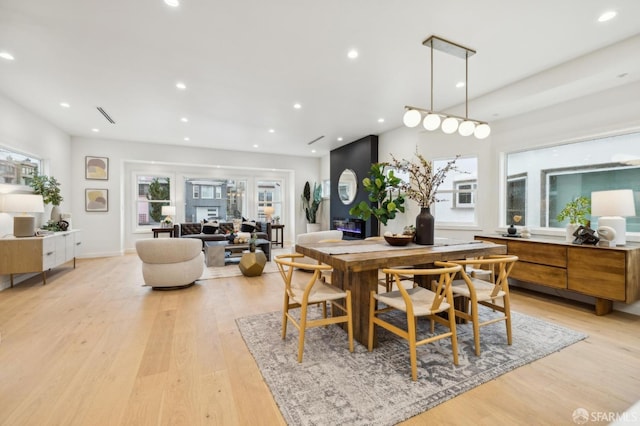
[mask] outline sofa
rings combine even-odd
[[[136,242],[136,251],[142,262],[142,268],[143,278],[146,286],[150,286],[156,289],[172,289],[188,287],[201,277],[204,266],[204,256],[202,252],[201,245],[198,241],[185,239],[180,240],[165,238],[145,239]]]
[[[184,223],[174,224],[174,238],[197,239],[201,241],[203,249],[205,241],[223,241],[227,239],[227,234],[233,232],[234,228],[233,222],[216,222],[215,226],[210,222],[200,223],[202,222],[190,222]],[[240,232],[253,233],[249,229],[255,224],[254,230],[257,238],[269,241],[268,245],[266,244],[261,247],[268,259],[270,259],[271,237],[271,224],[267,222],[253,221],[244,221],[241,225]]]

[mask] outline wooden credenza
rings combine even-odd
[[[509,276],[517,280],[553,288],[567,290],[586,295],[595,297],[595,311],[598,316],[611,312],[614,301],[628,304],[640,300],[640,245],[630,243],[624,246],[608,248],[568,243],[559,238],[545,237],[536,237],[528,239],[486,235],[475,236],[475,239],[489,241],[499,244],[506,244],[508,254],[518,255],[519,259]]]
[[[10,275],[11,287],[13,287],[13,274],[38,272],[42,273],[43,284],[46,284],[46,271],[72,260],[75,269],[75,260],[79,253],[82,242],[80,230],[71,230],[40,237],[12,238],[0,239],[0,275]]]

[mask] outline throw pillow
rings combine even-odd
[[[213,234],[217,233],[219,226],[217,221],[213,221],[211,222],[207,222],[202,225],[202,232],[205,234]]]
[[[255,221],[244,221],[241,226],[241,232],[246,232],[251,233],[255,231],[256,225]]]

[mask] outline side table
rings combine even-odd
[[[160,233],[168,233],[170,238],[173,238],[174,234],[174,230],[173,225],[172,227],[166,228],[152,228],[153,236],[153,238],[158,238]]]
[[[275,240],[272,240],[273,247],[274,246],[279,246],[283,247],[283,236],[284,224],[271,224],[271,229],[275,231]]]
[[[243,252],[242,258],[239,263],[239,268],[244,276],[250,277],[259,276],[262,274],[265,265],[267,260],[265,254],[260,250],[256,250],[255,252],[251,252],[247,250]]]

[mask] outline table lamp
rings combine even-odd
[[[264,213],[266,217],[267,222],[271,222],[271,218],[275,211],[275,210],[273,206],[265,206],[264,209]]]
[[[633,190],[629,189],[623,189],[621,190],[599,191],[591,193],[591,212],[592,216],[598,216],[598,226],[607,226],[615,229],[615,238],[612,242],[612,246],[626,244],[626,216],[636,216]]]
[[[17,215],[13,217],[14,222],[13,233],[15,237],[33,237],[35,234],[35,217],[27,213],[40,213],[44,212],[44,205],[42,196],[34,194],[17,194],[11,193],[3,195],[0,207],[0,211],[10,213],[21,213],[21,215]]]
[[[161,215],[165,216],[165,222],[168,223],[173,222],[173,215],[174,217],[176,213],[176,209],[175,206],[162,206],[161,213]]]

